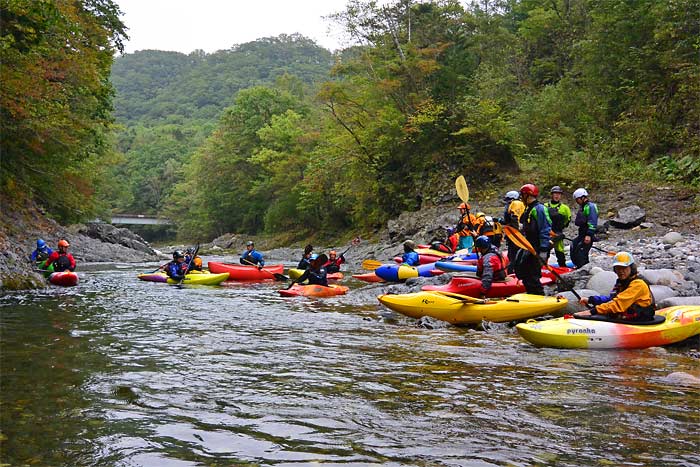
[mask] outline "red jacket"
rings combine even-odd
[[[52,264],[54,264],[54,272],[62,272],[66,270],[75,271],[76,263],[71,253],[61,253],[58,251],[53,251],[44,265],[46,269]],[[60,259],[61,257],[66,259]]]

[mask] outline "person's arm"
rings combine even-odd
[[[258,266],[261,270],[262,267],[264,267],[265,263],[263,256],[261,253],[256,251],[256,255],[255,258],[258,264]]]
[[[73,258],[72,254],[68,253],[67,256],[70,262],[70,266],[69,269],[70,271],[74,271],[76,267],[76,263],[74,257]]]
[[[481,288],[481,293],[484,294],[491,288],[494,274],[494,269],[492,263],[491,264],[492,259],[497,259],[494,255],[489,253],[486,257],[483,258],[483,266],[481,278],[482,283]]]
[[[596,306],[596,310],[600,314],[622,313],[639,300],[649,299],[647,300],[650,302],[642,305],[646,305],[651,304],[649,288],[642,280],[633,280],[625,290],[616,295],[614,299]]]
[[[584,208],[584,214],[586,215],[587,223],[587,230],[586,235],[592,238],[595,234],[597,228],[598,222],[598,210],[596,205],[592,202],[588,202]]]
[[[561,206],[560,212],[564,217],[564,228],[568,227],[570,225],[572,216],[571,211],[568,205],[562,203]]]
[[[539,248],[541,252],[548,251],[550,247],[551,220],[550,220],[547,208],[540,204],[536,207],[538,208],[535,213],[538,227],[540,244]]]

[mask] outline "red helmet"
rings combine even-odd
[[[520,191],[521,195],[529,195],[535,197],[539,196],[539,191],[537,187],[533,184],[526,184],[521,187]]]
[[[70,246],[69,242],[64,239],[61,240],[60,239],[57,245],[59,247],[66,247],[66,248]]]
[[[462,202],[458,207],[458,209],[464,209],[469,210],[471,209],[470,204]]]

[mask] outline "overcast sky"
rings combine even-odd
[[[320,45],[330,50],[335,50],[343,47],[343,38],[340,31],[326,33],[331,23],[321,17],[344,10],[346,0],[133,0],[115,0],[124,14],[121,19],[127,26],[130,39],[126,44],[126,53],[132,53],[138,50],[153,49],[189,53],[196,49],[201,49],[208,53],[229,48],[233,45],[253,41],[259,38],[298,32],[314,40]]]

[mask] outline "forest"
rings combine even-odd
[[[178,235],[184,239],[206,239],[228,232],[304,235],[314,231],[332,237],[353,228],[372,230],[400,212],[439,202],[458,174],[464,174],[471,184],[486,186],[518,171],[541,183],[592,187],[639,181],[662,182],[700,188],[700,0],[483,0],[470,2],[398,0],[388,5],[352,0],[329,21],[350,36],[354,45],[333,54],[298,34],[264,38],[210,54],[145,51],[117,56],[128,33],[112,0],[48,1],[1,0],[0,58],[3,84],[0,94],[3,199],[8,202],[35,201],[64,223],[111,211],[156,214],[178,219]]]

